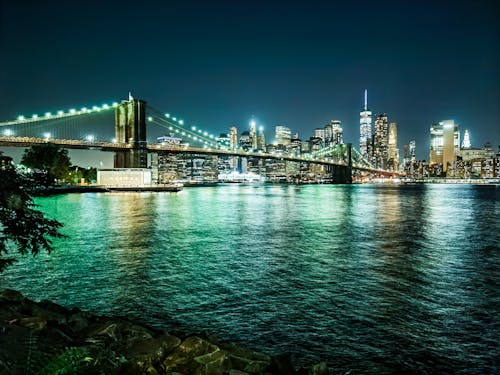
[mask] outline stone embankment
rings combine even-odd
[[[176,374],[219,375],[270,374],[325,375],[331,373],[325,363],[320,363],[310,368],[295,368],[288,355],[272,356],[254,351],[239,345],[220,341],[216,337],[205,334],[195,335],[169,334],[131,321],[125,318],[96,316],[76,309],[68,309],[48,301],[35,302],[28,299],[18,292],[11,290],[2,290],[0,294],[0,374]]]

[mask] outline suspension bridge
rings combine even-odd
[[[253,150],[247,150],[230,146],[227,138],[223,139],[208,131],[193,125],[187,125],[184,120],[172,114],[159,111],[153,107],[147,106],[145,101],[131,98],[127,100],[96,106],[69,109],[28,116],[20,115],[16,119],[0,122],[0,146],[28,147],[49,142],[70,149],[84,149],[114,152],[114,168],[148,168],[148,154],[159,154],[213,156],[218,158],[231,157],[256,160],[289,162],[307,166],[314,165],[322,166],[331,177],[330,181],[340,183],[351,183],[353,173],[370,173],[375,175],[388,177],[398,175],[394,172],[376,169],[367,161],[349,144],[336,145],[308,153]],[[178,142],[169,142],[157,141],[166,138]]]

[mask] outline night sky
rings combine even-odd
[[[488,140],[496,147],[500,142],[500,2],[495,1],[254,1],[43,1],[1,0],[0,120],[12,119],[20,115],[106,103],[127,98],[129,92],[157,108],[183,118],[187,122],[217,133],[224,132],[233,124],[245,131],[252,115],[265,127],[268,143],[274,139],[274,125],[287,125],[303,139],[307,139],[316,127],[323,127],[331,119],[342,120],[346,142],[359,146],[359,112],[362,106],[364,88],[368,89],[369,108],[375,113],[387,113],[391,122],[397,122],[399,146],[414,138],[417,143],[417,159],[428,159],[430,124],[451,118],[459,123],[461,130],[469,129],[472,145],[479,148]]]

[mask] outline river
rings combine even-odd
[[[17,289],[32,299],[48,299],[69,307],[75,306],[95,313],[125,315],[157,327],[191,332],[208,331],[225,340],[232,340],[269,353],[290,352],[298,363],[310,364],[323,359],[338,372],[371,373],[413,372],[418,373],[498,373],[500,322],[500,186],[444,185],[383,186],[369,185],[336,186],[332,185],[234,185],[187,189],[177,193],[94,193],[62,195],[36,199],[42,211],[64,223],[63,232],[70,237],[55,241],[53,254],[23,257],[0,275],[0,287]]]

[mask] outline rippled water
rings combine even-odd
[[[273,353],[291,352],[296,360],[305,364],[324,359],[339,372],[352,370],[356,373],[388,373],[402,371],[420,373],[498,373],[500,329],[500,186],[429,185],[392,187],[380,186],[249,186],[226,186],[186,189],[179,193],[120,193],[64,195],[37,200],[45,212],[63,222],[68,239],[58,241],[53,255],[23,258],[0,276],[0,287],[16,288],[34,299],[49,299],[67,306],[75,306],[98,313],[128,315],[162,328],[192,331],[209,330],[224,339],[235,340],[255,348]]]

